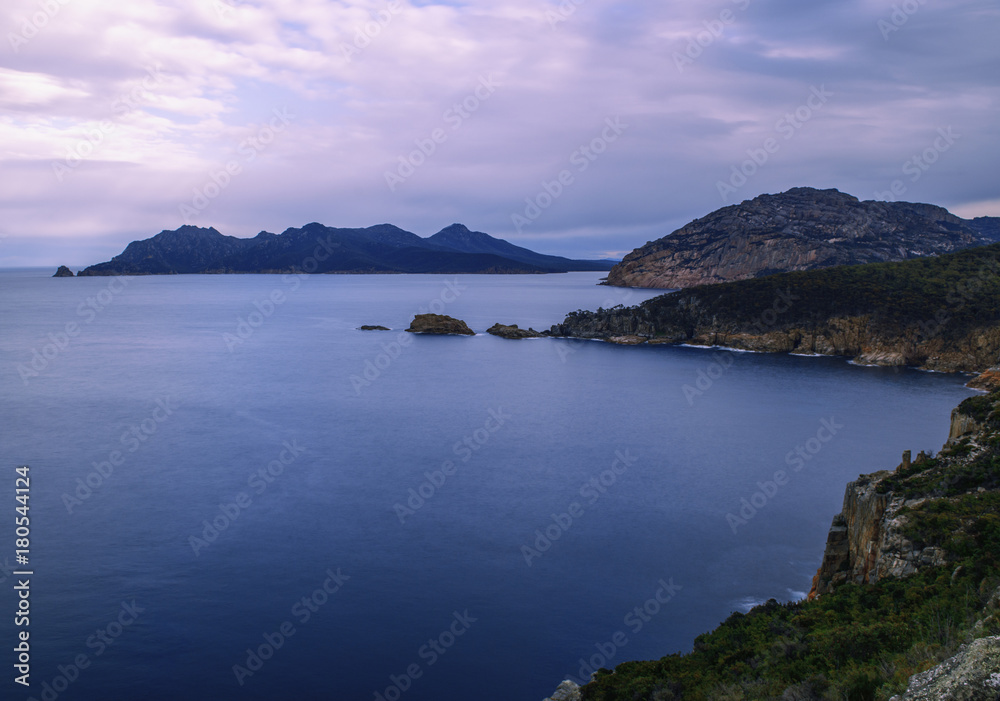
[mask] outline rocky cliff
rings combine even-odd
[[[933,205],[898,202],[863,201],[838,191],[796,188],[777,195],[763,195],[740,204],[722,208],[630,253],[608,273],[608,285],[673,289],[752,278],[782,272],[932,256],[993,242],[994,221],[985,217],[973,224]]]
[[[933,459],[922,452],[911,462],[910,450],[905,452],[901,463],[892,471],[883,471],[861,476],[846,487],[842,512],[834,517],[821,566],[813,580],[810,599],[823,595],[844,582],[868,584],[887,578],[905,578],[926,568],[943,566],[953,558],[939,539],[927,539],[924,533],[910,528],[911,514],[938,499],[953,500],[965,494],[978,494],[1000,487],[1000,475],[983,475],[984,469],[993,472],[1000,426],[996,411],[1000,393],[965,401],[952,412],[948,441],[940,455]]]

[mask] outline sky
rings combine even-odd
[[[132,241],[189,223],[243,238],[317,222],[338,228],[390,223],[426,237],[455,222],[541,252],[581,258],[619,257],[725,205],[799,186],[835,188],[864,199],[931,202],[966,217],[1000,214],[1000,7],[995,0],[561,0],[456,1],[392,0],[3,0],[0,46],[0,267],[69,265],[75,269],[108,260]]]

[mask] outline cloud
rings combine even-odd
[[[182,210],[234,161],[241,168],[191,221],[242,237],[317,220],[338,227],[390,222],[426,236],[455,221],[550,252],[576,256],[632,249],[722,205],[719,186],[771,137],[782,145],[730,198],[734,201],[799,185],[836,187],[866,199],[903,179],[906,199],[935,202],[970,214],[1000,198],[992,166],[1000,155],[997,115],[1000,9],[986,0],[915,3],[916,11],[893,18],[893,5],[869,0],[802,2],[751,0],[657,3],[613,0],[477,2],[460,3],[371,0],[142,0],[119,4],[70,0],[25,39],[40,5],[32,0],[11,0],[1,12],[9,32],[0,60],[2,214],[9,239],[0,248],[0,265],[32,257],[46,266],[56,262],[67,239],[80,238],[81,265],[109,258],[131,241],[184,223]],[[938,129],[951,127],[961,138],[915,181],[902,171],[906,162],[933,145]],[[512,217],[566,169],[574,179],[538,217],[518,230]],[[617,116],[629,127],[581,171],[572,156],[600,138],[606,120]],[[781,124],[822,87],[834,95],[785,139]],[[386,176],[430,139],[435,147],[402,183],[391,189]],[[276,109],[294,116],[286,129],[267,134]],[[475,94],[484,79],[498,86],[485,100]]]

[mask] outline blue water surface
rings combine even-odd
[[[533,276],[187,276],[51,279],[51,271],[0,272],[0,423],[2,434],[0,541],[2,624],[3,697],[74,699],[278,699],[538,701],[588,665],[654,658],[691,648],[694,637],[759,601],[800,599],[808,589],[846,482],[865,472],[895,467],[903,450],[939,449],[947,435],[949,410],[970,393],[960,376],[852,366],[843,360],[547,339],[509,342],[483,333],[495,321],[545,329],[574,309],[637,303],[655,293],[597,287],[598,273]],[[31,466],[30,689],[14,684],[14,483],[18,465]],[[467,320],[475,337],[415,337],[401,332],[417,312],[441,312]],[[383,324],[390,332],[358,332],[361,324]]]

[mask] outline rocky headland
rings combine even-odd
[[[658,343],[732,347],[741,350],[842,356],[863,364],[914,367],[936,371],[982,373],[996,366],[1000,353],[1000,243],[930,258],[781,274],[730,283],[700,286],[657,297],[635,307],[577,311],[544,333],[549,336],[599,339],[621,343]],[[996,371],[981,380],[996,379]]]
[[[1000,241],[1000,219],[985,217],[966,221],[935,205],[900,202],[862,201],[834,189],[824,190],[802,187],[775,195],[764,195],[716,211],[630,253],[608,274],[607,285],[674,289],[753,278],[775,273],[933,256]]]

